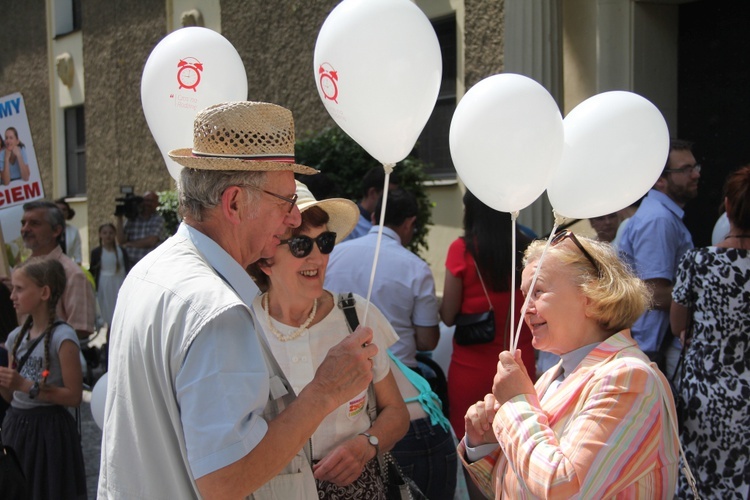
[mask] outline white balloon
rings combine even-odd
[[[669,133],[667,125],[660,111],[648,100],[634,93],[623,91],[612,91],[596,95],[580,103],[564,118],[565,145],[559,167],[554,172],[548,188],[549,199],[558,215],[573,218],[591,218],[615,212],[634,203],[652,188],[664,168],[669,152]]]
[[[230,42],[217,32],[201,27],[186,27],[173,32],[162,39],[152,51],[144,67],[141,83],[141,98],[144,114],[171,176],[177,181],[182,167],[168,157],[169,150],[193,146],[193,124],[196,114],[204,108],[223,102],[247,100],[247,76],[241,58]]]
[[[419,8],[409,0],[344,0],[329,14],[318,35],[314,55],[314,75],[320,98],[329,114],[340,127],[371,155],[382,163],[396,163],[408,156],[431,114],[438,96],[442,75],[442,62],[439,43],[429,20]]]
[[[105,405],[106,405],[107,387],[108,373],[104,373],[96,383],[91,393],[91,400],[90,405],[92,417],[99,428],[103,428]]]
[[[713,229],[712,234],[712,245],[716,245],[725,239],[725,238],[730,231],[730,227],[728,217],[725,211],[717,220]]]
[[[562,117],[555,101],[546,89],[534,80],[521,75],[505,73],[488,77],[473,86],[459,102],[452,119],[449,138],[451,155],[458,174],[469,190],[484,203],[498,211],[511,212],[521,210],[538,198],[547,186],[550,175],[559,162],[563,144],[563,132]]]

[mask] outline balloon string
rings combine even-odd
[[[537,279],[546,253],[551,243],[553,237],[559,225],[559,220],[557,214],[555,214],[555,222],[552,230],[537,264],[533,278],[526,294],[525,300],[522,307],[521,314],[514,339],[514,344],[511,352],[515,352],[519,338],[522,325],[523,325],[525,316],[531,296],[532,296]]]
[[[511,234],[512,238],[511,257],[511,284],[510,307],[510,319],[508,327],[510,336],[509,339],[509,348],[511,348],[511,354],[515,353],[515,340],[513,329],[515,322],[515,307],[516,273],[516,248],[517,244],[516,237],[516,221],[519,214],[518,210],[510,213],[512,223]]]
[[[367,319],[377,265],[379,256],[379,252],[381,244],[384,221],[388,195],[388,188],[390,183],[389,178],[395,164],[389,163],[387,164],[382,164],[385,171],[385,175],[383,191],[383,197],[379,221],[379,226],[375,252],[373,261],[368,289],[366,305],[362,323],[367,327]]]

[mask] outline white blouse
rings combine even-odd
[[[296,339],[285,342],[279,341],[268,329],[268,316],[262,306],[262,295],[255,299],[253,304],[258,330],[262,331],[279,365],[297,394],[313,379],[315,373],[330,349],[348,336],[349,332],[344,312],[336,305],[323,320],[306,330]],[[370,428],[370,421],[367,412],[367,391],[365,390],[326,417],[312,436],[313,459],[320,460],[342,442]],[[373,342],[379,349],[378,353],[373,359],[373,383],[381,381],[390,371],[390,363],[386,349],[397,341],[398,337],[388,321],[376,307],[371,304],[367,316],[367,326],[373,330]],[[288,326],[270,318],[274,327],[286,337],[299,328]],[[364,316],[366,300],[355,294],[356,308],[360,321]],[[333,294],[335,301],[339,300],[337,294]]]

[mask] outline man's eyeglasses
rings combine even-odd
[[[288,213],[292,213],[291,212],[296,204],[298,197],[296,193],[290,198],[262,189],[252,185],[247,184],[243,184],[239,186],[255,189],[269,195],[284,201],[284,202],[289,203]]]
[[[573,242],[592,265],[597,272],[598,276],[601,277],[602,275],[600,266],[588,251],[584,247],[572,231],[568,230],[562,230],[554,235],[550,243],[551,246],[554,246],[569,238],[573,241]]]
[[[334,247],[337,234],[334,232],[328,231],[322,233],[315,238],[304,235],[297,236],[284,240],[280,241],[280,245],[289,244],[290,253],[297,258],[303,258],[308,256],[312,251],[314,242],[317,246],[323,255],[331,253]]]
[[[702,168],[700,164],[690,165],[684,167],[673,169],[665,169],[664,172],[671,173],[681,173],[692,174],[693,172],[700,173]]]

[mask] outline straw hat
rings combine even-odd
[[[341,242],[355,227],[359,219],[359,210],[356,204],[349,200],[341,198],[332,198],[318,201],[314,197],[306,185],[296,180],[297,206],[301,213],[314,206],[318,206],[328,214],[329,220],[327,224],[328,230],[336,233],[336,243]]]
[[[291,111],[278,105],[260,102],[239,101],[218,104],[208,107],[197,114],[194,123],[194,137],[193,148],[183,148],[170,151],[169,156],[176,162],[188,168],[206,170],[286,171],[291,171],[304,174],[316,174],[318,170],[294,163],[295,130]]]

